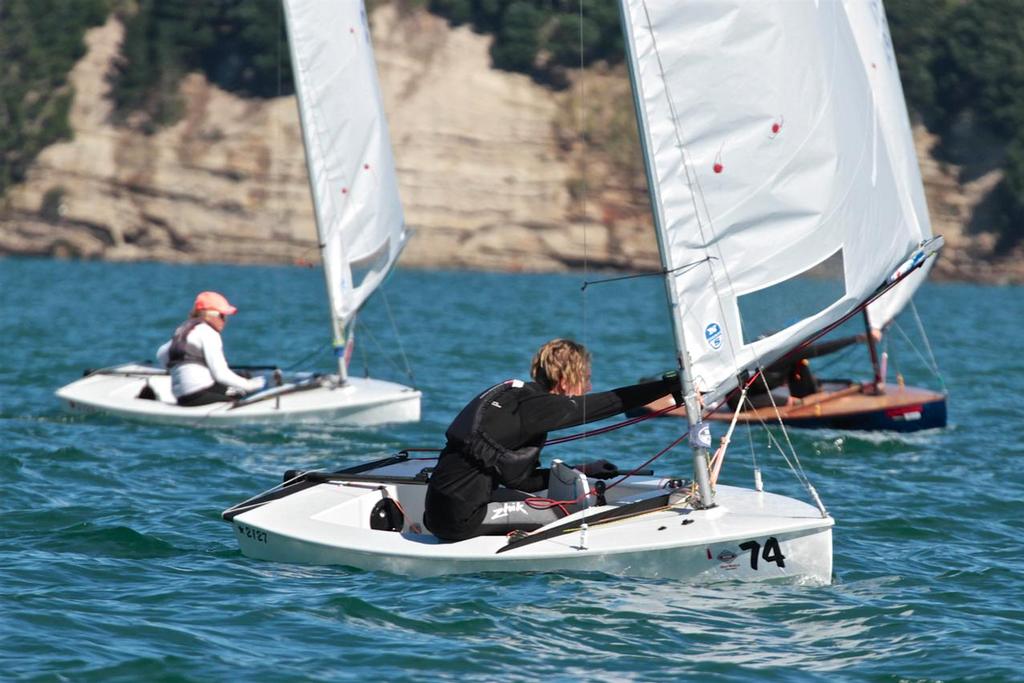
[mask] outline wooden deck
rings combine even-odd
[[[897,429],[903,431],[920,428],[945,426],[945,394],[922,388],[893,385],[885,385],[883,393],[866,393],[872,391],[871,385],[854,384],[839,390],[821,392],[805,397],[799,405],[778,406],[778,413],[786,424],[797,427],[827,427],[875,429]],[[740,423],[777,422],[776,409],[770,406],[741,412],[738,419]],[[708,420],[729,422],[734,412],[725,407],[706,417]],[[668,407],[671,397],[666,397],[645,406],[648,412]],[[686,410],[681,407],[664,414],[668,416],[686,417]],[[920,427],[912,424],[920,421]]]

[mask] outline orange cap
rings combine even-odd
[[[197,295],[194,303],[193,310],[197,311],[212,310],[227,315],[232,315],[237,312],[237,308],[229,303],[227,299],[219,293],[211,291],[204,291]]]

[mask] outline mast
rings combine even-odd
[[[681,378],[693,456],[694,479],[700,493],[700,503],[705,507],[714,507],[714,498],[710,484],[707,447],[698,443],[696,439],[704,427],[700,408],[694,383],[690,357],[686,350],[684,334],[679,322],[681,318],[677,313],[681,306],[676,289],[672,284],[674,267],[671,251],[665,242],[663,214],[660,189],[648,144],[650,127],[641,92],[642,85],[638,74],[632,25],[628,17],[628,0],[619,0],[620,20],[622,26],[634,104],[643,154],[645,172],[660,256],[665,271],[663,280],[669,304],[670,315],[677,351],[677,362],[681,370]]]

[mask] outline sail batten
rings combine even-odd
[[[311,191],[335,338],[343,337],[344,328],[389,272],[404,245],[406,230],[399,196],[392,151],[363,0],[283,0],[290,50]]]
[[[663,264],[667,272],[680,352],[690,359],[699,390],[717,397],[734,386],[738,373],[774,359],[860,306],[922,240],[920,210],[906,194],[911,178],[904,150],[891,141],[905,132],[889,120],[893,94],[873,82],[865,65],[859,15],[851,16],[842,2],[808,3],[779,0],[692,0],[683,12],[670,0],[621,0],[629,62],[638,94],[638,111]],[[737,301],[802,275],[838,252],[842,264],[841,291],[802,317],[752,339]],[[707,265],[677,272],[673,266],[703,260]],[[867,6],[850,0],[857,13]]]

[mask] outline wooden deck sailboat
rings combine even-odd
[[[393,268],[407,237],[388,131],[367,24],[360,8],[347,2],[325,17],[317,3],[285,3],[293,72],[330,312],[334,351],[337,357],[337,373],[274,373],[268,389],[235,402],[191,407],[178,406],[171,392],[169,375],[163,369],[136,363],[87,372],[86,376],[58,390],[57,394],[71,409],[102,412],[143,421],[201,426],[330,419],[338,423],[362,426],[419,420],[421,392],[399,384],[373,379],[348,376],[347,366],[356,314]]]
[[[850,6],[837,2],[714,0],[686,2],[682,12],[679,0],[620,0],[625,40],[661,258],[690,425],[668,448],[690,439],[693,477],[625,476],[605,486],[554,460],[549,490],[535,494],[565,506],[570,514],[532,533],[441,543],[423,524],[424,494],[434,460],[410,458],[407,453],[334,473],[289,471],[281,485],[224,511],[246,556],[277,561],[334,564],[420,575],[486,571],[592,571],[695,580],[797,578],[829,582],[832,568],[832,520],[795,458],[790,463],[814,503],[765,492],[757,470],[753,489],[717,484],[727,445],[709,459],[710,436],[699,404],[723,398],[736,387],[740,377],[851,316],[923,262],[938,244],[918,245],[918,234],[903,218],[888,156],[879,148],[878,183],[871,175],[872,94],[851,27]],[[745,340],[738,301],[741,295],[796,276],[835,253],[842,257],[844,288],[840,295],[765,339]],[[786,134],[774,129],[784,115]]]
[[[880,0],[846,0],[843,4],[848,29],[853,35],[858,57],[850,60],[850,67],[859,64],[866,75],[870,91],[859,107],[870,118],[871,128],[862,132],[871,145],[849,161],[859,164],[870,183],[869,192],[895,190],[895,196],[876,213],[872,204],[864,203],[865,223],[875,223],[858,238],[890,240],[901,234],[920,242],[933,236],[912,133],[884,11]],[[822,379],[820,390],[792,401],[784,382],[773,388],[774,405],[746,406],[737,419],[741,422],[757,423],[781,419],[789,427],[855,430],[881,430],[905,432],[946,426],[946,393],[905,385],[900,374],[893,383],[886,375],[886,354],[879,352],[869,330],[887,330],[926,278],[933,261],[927,261],[902,284],[873,301],[863,313],[872,368],[872,378],[862,381]],[[788,310],[784,294],[771,299],[771,288],[757,292],[743,291],[742,285],[734,289],[741,297],[748,296],[762,307]],[[766,135],[773,144],[783,136],[796,134],[793,118],[780,109]],[[725,142],[721,154],[728,155],[729,169],[722,168],[722,176],[749,160]],[[666,415],[685,416],[684,409],[671,410],[666,400],[647,405],[646,410]],[[734,412],[724,403],[708,419],[731,422]],[[793,250],[805,250],[805,244],[798,239],[790,244]],[[764,330],[743,330],[749,339]],[[831,229],[825,221],[816,228],[823,231]],[[847,135],[852,131],[836,130],[835,135]],[[820,279],[815,279],[814,287],[824,286]],[[862,195],[852,196],[853,207]]]
[[[821,391],[803,398],[797,403],[744,409],[736,416],[737,422],[745,424],[775,423],[779,418],[787,426],[795,428],[908,432],[946,426],[946,394],[922,388],[900,385],[883,385],[881,391],[877,391],[874,382],[853,382],[837,380],[824,380]],[[633,414],[655,413],[666,416],[685,417],[685,408],[673,408],[668,401],[654,401]],[[708,416],[708,421],[731,422],[735,415],[726,403]]]

